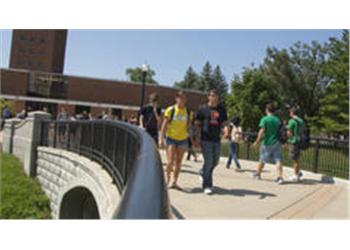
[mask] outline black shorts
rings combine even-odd
[[[300,152],[301,150],[299,145],[297,144],[289,144],[289,156],[291,159],[292,160],[299,160],[300,158]]]

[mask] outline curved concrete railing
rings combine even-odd
[[[17,156],[23,163],[25,171],[29,176],[37,177],[51,201],[52,217],[65,219],[94,218],[143,219],[165,219],[170,218],[170,213],[167,189],[165,184],[161,160],[155,144],[147,133],[135,126],[121,122],[99,120],[95,121],[70,121],[64,122],[52,121],[49,114],[42,112],[31,112],[25,121],[7,121],[4,132],[3,151]]]
[[[170,213],[167,189],[165,183],[162,165],[158,151],[152,139],[147,133],[135,126],[122,122],[112,121],[97,120],[93,121],[69,121],[65,122],[57,121],[41,121],[41,128],[40,145],[55,148],[63,149],[80,154],[100,164],[110,175],[122,195],[121,201],[119,207],[114,214],[114,218],[123,219],[163,219],[170,218]]]

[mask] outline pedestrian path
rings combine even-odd
[[[292,172],[290,168],[284,167],[286,183],[282,185],[278,185],[273,182],[275,175],[275,170],[273,165],[268,165],[264,171],[260,181],[252,179],[252,173],[254,172],[257,162],[241,160],[243,172],[236,172],[232,169],[225,169],[226,158],[221,158],[220,164],[216,169],[214,173],[214,194],[209,196],[202,193],[198,172],[202,164],[202,159],[198,164],[191,161],[184,160],[183,166],[179,181],[179,185],[184,189],[181,191],[169,189],[170,200],[174,217],[180,219],[344,219],[349,218],[349,182],[308,172],[304,172],[304,177],[301,183],[288,182],[288,177],[292,176]],[[164,162],[166,162],[164,151],[160,153]]]

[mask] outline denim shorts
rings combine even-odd
[[[171,145],[175,145],[175,147],[182,147],[187,148],[188,146],[188,139],[182,140],[176,140],[169,137],[166,137],[166,144],[167,146]]]
[[[263,143],[260,147],[260,156],[259,161],[265,163],[272,163],[281,162],[282,160],[281,144],[278,141],[276,144],[272,145],[263,145]]]

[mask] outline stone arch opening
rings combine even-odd
[[[84,187],[80,186],[74,188],[70,190],[63,196],[60,208],[59,219],[100,219],[98,208],[96,201],[91,191]]]

